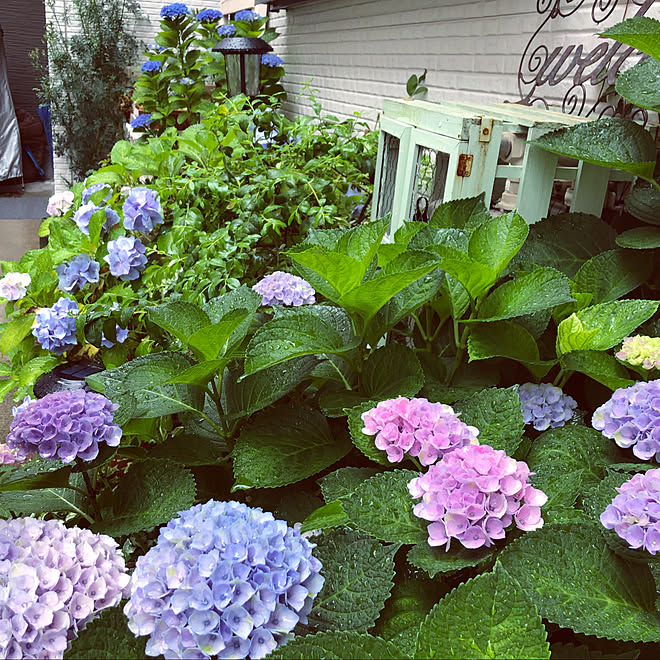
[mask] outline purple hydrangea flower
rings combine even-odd
[[[221,11],[214,9],[203,9],[196,14],[197,20],[203,23],[215,23],[223,17],[223,13]]]
[[[321,564],[312,554],[313,545],[284,522],[261,510],[236,502],[217,502],[212,500],[183,512],[161,529],[156,545],[138,560],[130,585],[130,599],[124,609],[131,630],[136,636],[149,635],[145,653],[150,656],[210,658],[262,658],[292,636],[292,630],[298,622],[306,623],[314,599],[325,581],[320,574]]]
[[[13,301],[21,299],[25,296],[28,288],[31,282],[31,276],[27,273],[9,272],[0,279],[0,297]]]
[[[143,73],[154,73],[159,71],[162,66],[162,62],[158,60],[146,60],[141,66],[140,71]]]
[[[228,25],[223,25],[217,28],[217,32],[220,38],[225,38],[232,37],[236,34],[236,29],[234,25],[226,24]]]
[[[84,233],[89,235],[89,224],[93,213],[103,208],[90,202],[86,204],[81,205],[74,214],[73,219],[76,223],[79,229]],[[119,214],[111,208],[106,205],[105,210],[106,220],[103,225],[103,230],[108,230],[120,222]]]
[[[43,348],[60,355],[71,348],[75,347],[77,343],[75,317],[79,311],[77,303],[69,298],[61,297],[51,308],[42,308],[37,311],[32,327],[32,333]]]
[[[102,201],[107,202],[112,195],[112,188],[108,184],[102,183],[97,183],[89,186],[83,190],[82,195],[82,201],[84,205],[90,202],[92,195],[100,191],[104,190],[108,191]]]
[[[307,281],[300,277],[280,271],[277,271],[265,277],[251,288],[262,296],[262,305],[267,305],[280,304],[292,306],[298,306],[315,303],[315,291]]]
[[[660,379],[647,382],[639,382],[627,388],[617,389],[609,400],[595,411],[592,420],[592,426],[606,437],[614,440],[619,447],[626,448],[632,447],[634,455],[643,460],[651,460],[655,455],[655,460],[660,462]]]
[[[5,443],[0,443],[0,465],[19,465],[25,462],[31,458],[31,456],[19,457],[18,455],[18,451],[14,449],[10,449]]]
[[[262,64],[272,68],[280,67],[283,66],[283,60],[277,55],[273,53],[266,53],[262,55],[261,62]]]
[[[26,409],[29,404],[34,400],[30,396],[26,396],[20,404],[12,407],[12,416],[15,417],[21,412]]]
[[[123,557],[115,540],[108,536],[94,533],[87,529],[68,528],[60,521],[29,518],[18,518],[0,521],[0,583],[2,587],[0,599],[0,658],[38,658],[61,659],[71,642],[100,611],[119,604],[129,580]]]
[[[571,419],[574,410],[577,406],[577,402],[559,388],[547,383],[536,384],[532,383],[526,383],[519,386],[518,393],[522,408],[524,424],[532,424],[534,429],[541,431],[562,426]]]
[[[493,541],[504,538],[506,529],[514,523],[520,529],[528,532],[543,526],[540,507],[547,502],[547,496],[541,491],[532,487],[527,481],[531,473],[526,463],[508,457],[504,451],[494,449],[487,445],[468,445],[448,453],[424,474],[409,483],[408,488],[413,498],[423,498],[414,508],[414,515],[430,522],[428,543],[432,546],[444,546],[449,550],[451,538],[456,538],[464,546],[470,549],[493,546]]]
[[[129,329],[123,329],[116,323],[116,342],[123,344],[128,337],[129,333]],[[102,333],[101,345],[106,348],[111,348],[116,344],[105,337],[104,333]]]
[[[627,362],[634,366],[641,366],[645,369],[660,369],[660,337],[636,336],[624,338],[621,350],[615,354],[619,360]]]
[[[104,258],[109,265],[111,274],[123,281],[129,281],[137,279],[140,273],[146,265],[147,261],[145,254],[146,248],[139,239],[132,237],[120,236],[116,240],[107,242],[108,254]]]
[[[113,422],[114,412],[118,407],[103,395],[79,389],[52,393],[32,402],[12,421],[6,444],[12,449],[17,449],[20,458],[36,451],[42,458],[53,459],[58,458],[67,463],[79,458],[84,461],[92,461],[99,453],[99,443],[103,442],[112,447],[118,446],[122,435],[121,428]]]
[[[70,191],[66,191],[54,194],[48,199],[47,212],[49,216],[62,216],[70,209],[74,201],[74,193]]]
[[[234,20],[240,21],[251,22],[263,19],[259,14],[251,10],[242,10],[235,13]]]
[[[144,113],[139,115],[130,122],[131,128],[135,129],[149,126],[152,121],[152,115],[149,113]]]
[[[124,225],[126,229],[137,231],[147,234],[151,232],[155,226],[164,222],[162,214],[162,210],[158,192],[150,188],[144,187],[136,187],[131,190],[122,207],[124,215]]]
[[[432,464],[449,452],[469,444],[478,444],[477,437],[479,430],[462,422],[450,406],[440,403],[430,403],[426,398],[413,398],[399,397],[378,403],[376,407],[362,414],[362,419],[365,425],[361,432],[367,435],[376,435],[375,442],[377,448],[386,451],[389,462],[400,462],[406,453],[419,458],[422,465]]]
[[[189,8],[183,3],[172,3],[161,8],[160,16],[164,19],[173,21],[177,21],[184,18],[191,13]]]
[[[601,515],[600,520],[603,526],[608,529],[612,529],[634,549],[642,548],[653,555],[660,550],[660,469],[652,469],[643,473],[639,473],[616,489],[619,493]]]
[[[94,283],[99,281],[99,274],[100,264],[90,258],[88,254],[83,253],[76,256],[70,262],[66,262],[56,267],[56,272],[59,278],[59,288],[63,291],[70,293],[77,289],[82,289],[86,283]]]

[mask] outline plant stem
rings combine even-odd
[[[326,358],[332,367],[336,370],[345,386],[347,390],[352,391],[352,388],[346,379],[344,375],[334,362],[325,352],[322,356]]]
[[[457,344],[457,351],[454,363],[450,374],[446,384],[450,385],[451,384],[462,362],[467,346],[467,342],[471,329],[470,324],[467,324],[463,330],[460,339]],[[474,304],[474,301],[471,301],[471,312],[469,318],[469,320],[476,318],[478,311],[478,306]],[[457,321],[455,319],[454,326],[455,338],[458,331]]]
[[[82,474],[87,490],[88,495],[90,499],[92,508],[97,521],[103,520],[96,500],[96,495],[87,471],[83,469]]]

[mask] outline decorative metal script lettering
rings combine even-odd
[[[610,39],[605,40],[587,52],[582,44],[569,44],[552,49],[544,43],[539,43],[542,32],[550,22],[571,16],[585,4],[585,0],[537,0],[537,12],[545,18],[529,40],[520,62],[518,73],[518,85],[522,103],[529,105],[540,104],[548,109],[548,103],[542,94],[544,86],[554,87],[565,81],[571,85],[563,97],[561,110],[566,113],[584,116],[596,115],[623,116],[638,120],[645,124],[648,120],[647,110],[629,104],[623,98],[611,103],[608,98],[616,79],[616,75],[624,61],[637,50]],[[593,2],[591,9],[591,17],[595,26],[599,26],[611,16],[618,4],[618,0],[589,0]],[[645,15],[655,0],[628,0],[628,6],[637,6],[636,16]],[[594,87],[597,97],[594,103],[594,94],[588,94],[588,85]]]

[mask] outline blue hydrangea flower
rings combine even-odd
[[[116,240],[108,242],[108,254],[104,258],[109,265],[111,274],[123,281],[129,281],[137,279],[140,273],[146,265],[147,261],[145,254],[146,248],[139,239],[132,237],[120,236]]]
[[[152,113],[142,113],[132,120],[131,119],[130,125],[132,129],[136,129],[149,126],[152,122]]]
[[[112,195],[112,188],[108,184],[102,183],[97,183],[89,186],[83,190],[82,195],[82,203],[87,204],[91,199],[92,195],[98,192],[103,190],[107,190],[107,193],[102,201],[107,202]]]
[[[143,73],[153,73],[158,72],[161,68],[162,62],[158,60],[146,60],[142,65],[140,71]]]
[[[180,79],[177,81],[181,84],[188,86],[194,84],[195,81],[192,78],[188,77],[184,77]]]
[[[236,502],[217,502],[212,500],[183,512],[160,530],[158,541],[145,555],[139,558],[130,582],[130,599],[124,609],[130,630],[137,636],[149,635],[145,653],[150,656],[210,658],[262,658],[289,639],[297,622],[306,623],[314,599],[325,581],[320,574],[321,564],[311,553],[315,546],[284,522],[261,510]]]
[[[251,10],[244,10],[238,11],[235,15],[234,19],[238,21],[252,22],[263,19],[261,15]]]
[[[123,344],[127,339],[129,334],[129,330],[121,328],[117,323],[116,326],[116,339],[117,343]],[[116,344],[105,337],[104,333],[102,333],[101,345],[106,348],[111,348]]]
[[[602,432],[605,437],[613,439],[619,447],[626,448],[632,447],[634,455],[643,460],[650,460],[655,457],[656,462],[660,462],[660,379],[647,382],[639,382],[627,388],[617,389],[609,400],[595,411],[592,420],[593,427]]]
[[[79,254],[70,261],[57,266],[55,270],[59,278],[59,288],[63,291],[70,293],[77,289],[82,289],[86,283],[94,283],[99,281],[99,274],[100,264],[92,259],[86,254]]]
[[[60,355],[77,345],[75,318],[79,311],[77,303],[69,298],[61,297],[51,308],[42,308],[37,310],[32,327],[32,333],[43,348]]]
[[[68,528],[59,520],[40,520],[30,517],[0,520],[0,582],[3,586],[0,604],[0,658],[45,658],[60,660],[80,631],[103,610],[115,606],[121,601],[129,579],[122,554],[115,540],[106,535],[96,534],[87,529]]]
[[[522,408],[524,424],[532,424],[535,429],[541,431],[562,426],[571,419],[574,410],[577,406],[577,402],[559,388],[547,383],[536,384],[532,383],[526,383],[519,386],[518,393]]]
[[[166,49],[154,42],[152,42],[147,46],[147,50],[157,53],[161,53]]]
[[[93,213],[103,208],[92,203],[88,203],[80,206],[78,210],[74,213],[73,219],[76,223],[79,229],[84,233],[89,235],[89,224]],[[103,225],[103,229],[108,230],[120,222],[119,214],[111,208],[106,206],[105,209],[106,220]]]
[[[196,14],[197,20],[203,23],[215,23],[223,17],[223,13],[221,11],[214,9],[203,9]]]
[[[251,288],[263,296],[262,301],[262,305],[266,306],[276,304],[281,304],[291,306],[298,306],[315,303],[315,291],[307,281],[300,277],[280,271],[277,271],[267,276]]]
[[[136,187],[131,190],[123,205],[122,209],[124,214],[124,227],[129,230],[138,231],[147,234],[151,232],[155,226],[163,223],[162,210],[158,192],[150,188],[144,187]]]
[[[183,3],[172,3],[161,8],[160,16],[164,19],[174,21],[182,19],[191,13],[189,8]]]
[[[266,53],[262,55],[261,62],[262,64],[272,68],[280,67],[283,66],[283,60],[277,55],[273,53]]]
[[[226,38],[233,37],[236,32],[236,27],[230,24],[226,24],[228,25],[223,25],[217,28],[217,32],[220,38]]]
[[[72,391],[54,392],[32,402],[12,420],[6,442],[9,447],[18,451],[19,457],[35,452],[45,459],[60,459],[67,464],[77,458],[85,461],[90,461],[96,458],[99,452],[99,443],[104,443],[112,447],[118,446],[122,435],[122,429],[113,422],[114,413],[119,406],[100,394],[79,389]]]

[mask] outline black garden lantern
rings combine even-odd
[[[230,96],[235,96],[241,93],[250,97],[255,97],[259,94],[261,61],[262,55],[273,50],[271,46],[261,38],[247,37],[230,37],[221,40],[212,50],[223,54],[225,58],[226,77]]]

